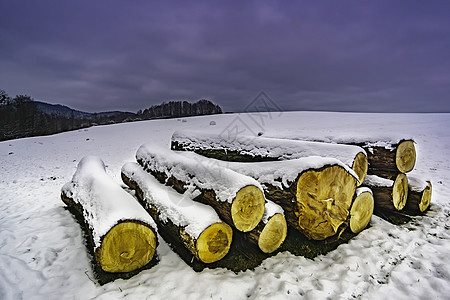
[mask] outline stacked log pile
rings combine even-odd
[[[122,181],[134,192],[134,196],[124,190],[107,175],[102,161],[94,157],[83,157],[71,181],[62,188],[61,197],[86,230],[97,273],[106,275],[98,278],[100,284],[119,277],[126,278],[156,263],[157,232],[187,264],[197,271],[207,268],[224,267],[237,272],[256,267],[266,258],[281,251],[285,251],[311,258],[328,252],[358,234],[367,227],[374,213],[394,223],[399,223],[409,220],[409,215],[423,214],[428,208],[431,200],[432,187],[431,182],[407,173],[414,168],[416,157],[414,142],[410,140],[378,143],[362,143],[348,140],[348,145],[309,141],[289,140],[261,137],[240,137],[231,141],[214,135],[175,132],[172,137],[171,150],[148,144],[143,145],[136,151],[136,162],[124,164],[121,171]]]

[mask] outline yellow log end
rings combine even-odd
[[[335,234],[340,225],[346,220],[352,202],[356,187],[356,179],[342,167],[338,166],[332,166],[319,170],[311,170],[303,173],[299,178],[297,184],[297,193],[296,197],[298,208],[298,225],[309,239],[322,240]]]
[[[370,221],[373,214],[374,206],[374,199],[372,193],[366,191],[357,196],[354,201],[351,208],[350,213],[350,230],[356,234],[363,230],[367,226]]]
[[[405,173],[410,172],[414,168],[416,160],[416,152],[414,144],[414,142],[410,140],[405,140],[407,141],[402,141],[398,146],[396,152],[396,164],[398,169],[401,173]]]
[[[260,235],[258,241],[258,245],[261,250],[265,253],[271,253],[278,249],[284,241],[286,237],[287,233],[287,226],[285,217],[283,214],[277,213],[271,217],[265,226]]]
[[[403,209],[406,204],[408,193],[408,180],[406,175],[404,174],[400,174],[396,177],[392,191],[392,198],[395,209],[399,211]]]
[[[261,190],[255,186],[250,185],[244,187],[238,191],[234,200],[231,206],[231,214],[234,225],[237,230],[244,232],[248,232],[254,229],[258,224],[262,218],[265,208],[265,199],[263,194]]]
[[[211,263],[219,260],[223,258],[229,251],[232,240],[232,236],[233,232],[231,227],[225,223],[215,223],[205,229],[200,235],[196,243],[197,253],[199,260],[205,263]]]
[[[427,186],[423,192],[420,203],[419,204],[419,209],[422,213],[423,212],[429,207],[431,201],[432,191],[432,186],[430,181],[427,181],[428,186]]]
[[[120,223],[111,228],[108,233],[104,236],[101,246],[97,249],[96,254],[97,262],[104,271],[116,273],[119,272],[130,272],[144,266],[152,260],[156,250],[157,238],[152,229],[145,225],[135,222],[129,221]]]
[[[359,152],[356,156],[353,163],[352,168],[354,172],[355,172],[359,179],[359,182],[357,182],[357,186],[360,186],[363,182],[367,174],[368,168],[368,161],[367,157],[363,152]]]

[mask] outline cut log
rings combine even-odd
[[[355,190],[357,181],[357,174],[342,162],[332,158],[314,157],[303,158],[283,161],[247,163],[243,162],[225,162],[212,159],[213,163],[228,167],[237,172],[254,178],[264,186],[266,198],[280,205],[284,210],[286,219],[292,226],[306,235],[309,239],[322,240],[337,233],[339,228],[347,219]],[[181,152],[185,156],[193,156],[197,154],[189,152]]]
[[[283,209],[278,205],[269,200],[266,200],[264,216],[256,228],[249,232],[248,231],[247,237],[251,242],[255,244],[265,253],[271,253],[277,250],[281,246],[285,239],[287,234],[287,225]]]
[[[254,162],[284,160],[315,156],[330,157],[338,159],[354,170],[359,179],[358,186],[362,183],[367,173],[368,166],[367,155],[364,149],[358,146],[352,145],[336,144],[317,142],[258,137],[246,136],[239,136],[234,139],[228,139],[219,135],[181,131],[177,131],[172,135],[171,146],[173,150],[192,151],[207,157],[228,161],[243,162]]]
[[[369,188],[365,187],[361,187],[356,189],[355,196],[350,211],[349,227],[352,232],[356,234],[360,232],[365,228],[366,228],[370,221],[374,210],[374,200],[372,192]]]
[[[309,135],[297,134],[287,136],[283,136],[283,139],[291,139],[309,141],[325,142],[360,146],[366,151],[368,160],[368,174],[376,175],[384,178],[393,179],[400,173],[407,173],[413,170],[416,160],[416,151],[413,138],[401,138],[391,135],[390,137],[382,136],[355,136],[354,132],[350,135],[346,133],[342,135],[337,133],[331,134],[327,131],[327,135],[322,135],[317,131],[313,136]]]
[[[407,175],[409,188],[408,192],[408,196],[405,208],[405,212],[413,215],[420,214],[426,211],[429,207],[431,201],[432,191],[432,185],[430,181],[423,180],[422,178],[412,175]]]
[[[265,197],[262,191],[262,186],[255,180],[251,178],[215,164],[208,164],[202,156],[191,157],[187,157],[173,151],[156,147],[148,144],[140,147],[136,155],[137,160],[145,170],[153,175],[161,182],[172,187],[180,193],[185,193],[192,194],[192,198],[196,201],[212,206],[223,220],[240,231],[244,232],[248,232],[254,229],[262,219],[264,212]]]
[[[391,144],[382,143],[366,144],[361,146],[366,149],[369,163],[369,174],[373,174],[382,177],[390,179],[396,178],[399,173],[407,173],[413,170],[416,160],[416,153],[414,143],[412,140],[402,140],[397,143]]]
[[[229,251],[232,240],[233,233],[231,227],[225,223],[221,221],[216,212],[209,206],[195,202],[186,195],[180,194],[174,190],[161,184],[151,175],[145,171],[142,167],[135,163],[127,163],[122,168],[122,179],[130,188],[136,190],[137,197],[141,203],[147,210],[158,224],[159,232],[166,242],[172,245],[173,249],[182,256],[184,252],[178,251],[177,246],[181,244],[191,253],[191,257],[182,257],[186,261],[192,261],[192,256],[196,259],[204,263],[212,263],[222,259]]]
[[[80,162],[72,180],[63,186],[61,193],[62,200],[67,205],[83,219],[90,238],[96,263],[105,272],[117,273],[130,272],[143,267],[151,261],[154,256],[158,242],[155,222],[133,197],[125,191],[106,174],[104,163],[98,158],[89,156],[83,158]]]
[[[407,201],[408,195],[408,180],[405,174],[397,174],[395,181],[393,180],[382,178],[375,175],[367,175],[365,180],[363,184],[371,189],[374,197],[375,211],[379,210],[396,211],[400,211],[404,208]]]

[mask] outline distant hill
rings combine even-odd
[[[222,113],[221,108],[208,100],[200,100],[194,103],[190,103],[186,101],[172,101],[153,106],[137,113],[117,111],[113,111],[94,113],[90,113],[76,110],[66,106],[57,104],[51,104],[39,101],[33,101],[31,97],[25,96],[19,96],[20,101],[15,101],[10,98],[6,101],[3,101],[0,106],[0,141],[33,136],[46,135],[98,125],[144,120],[160,118],[183,117]]]

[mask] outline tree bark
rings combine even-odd
[[[136,157],[139,164],[148,172],[158,179],[160,182],[172,187],[180,193],[188,192],[193,189],[200,194],[193,197],[193,200],[213,207],[221,218],[231,226],[242,232],[248,232],[254,229],[261,220],[264,213],[264,207],[265,199],[260,184],[255,180],[249,177],[235,172],[226,168],[221,167],[216,164],[210,164],[203,157],[196,155],[196,157],[187,157],[173,151],[156,149],[146,144],[139,149]]]
[[[186,205],[192,205],[191,210],[196,209],[200,212],[202,209],[201,204],[189,202],[183,195],[178,195],[174,190],[171,194],[165,187],[158,187],[159,183],[149,174],[143,170],[137,164],[126,164],[122,169],[122,178],[125,184],[136,191],[136,195],[142,206],[146,208],[149,213],[157,223],[160,234],[187,263],[192,264],[193,260],[206,264],[213,263],[222,259],[229,251],[232,240],[233,233],[230,226],[220,221],[214,211],[215,218],[208,220],[199,220],[200,225],[191,223],[192,218],[183,216],[183,210],[186,210]],[[201,226],[202,230],[194,235],[188,230],[188,226]],[[177,224],[179,219],[183,220],[182,224]],[[188,252],[178,249],[181,247],[189,251]],[[179,206],[182,200],[184,206]],[[172,212],[167,213],[168,209]],[[170,194],[167,198],[164,196]]]
[[[85,157],[80,162],[72,180],[63,187],[61,193],[61,199],[84,225],[89,237],[89,244],[90,250],[94,255],[96,265],[102,272],[113,273],[128,273],[143,268],[152,261],[158,244],[156,226],[153,220],[137,202],[134,198],[125,191],[106,174],[103,163],[100,159],[93,157]]]
[[[292,140],[261,137],[241,136],[235,139],[227,139],[219,135],[207,134],[202,134],[191,132],[183,132],[177,131],[172,135],[171,146],[172,150],[188,151],[192,151],[207,157],[226,161],[241,162],[255,162],[283,160],[314,156],[330,157],[338,159],[354,170],[358,177],[358,185],[362,184],[367,173],[368,167],[367,155],[364,149],[358,146],[353,145],[335,144],[319,142]]]

